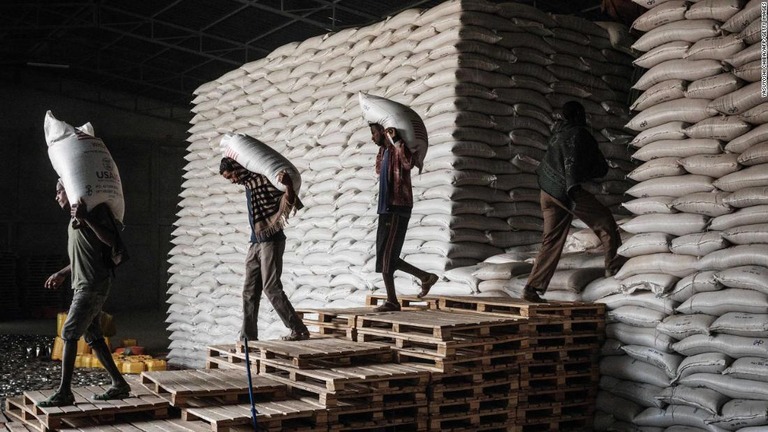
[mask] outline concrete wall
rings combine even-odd
[[[51,165],[43,132],[44,113],[50,109],[56,117],[76,126],[91,121],[97,134],[108,146],[120,170],[126,199],[125,229],[123,236],[131,254],[131,261],[118,271],[107,308],[113,310],[136,308],[151,309],[164,308],[167,274],[166,255],[171,246],[169,242],[181,183],[187,125],[27,88],[0,83],[0,172],[0,193],[5,204],[0,207],[0,251],[16,253],[19,257],[59,254],[66,255],[66,225],[69,217],[59,208],[54,199],[57,176]]]

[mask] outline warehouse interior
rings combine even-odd
[[[0,89],[3,96],[0,186],[11,203],[0,210],[0,340],[13,359],[3,369],[1,430],[103,430],[130,423],[134,430],[255,430],[280,430],[731,431],[768,431],[768,388],[765,344],[768,340],[768,105],[764,98],[765,5],[755,0],[543,0],[506,1],[196,0],[107,2],[25,1],[2,4]],[[118,166],[125,206],[123,238],[131,259],[117,269],[104,311],[113,315],[111,343],[122,350],[121,367],[132,383],[132,398],[163,401],[138,407],[134,417],[110,405],[110,415],[83,414],[51,413],[34,405],[58,383],[62,316],[72,299],[72,289],[46,290],[44,280],[67,264],[67,216],[54,199],[57,179],[43,126],[47,111],[73,127],[90,123]],[[259,309],[259,336],[250,351],[235,344],[242,320],[241,292],[250,231],[242,189],[218,175],[225,137],[236,132],[265,142],[300,172],[299,195],[305,206],[289,218],[282,280],[285,292],[313,334],[309,342],[277,342],[291,331],[265,297]],[[566,101],[582,103],[590,132],[608,164],[607,173],[581,186],[611,212],[620,230],[622,266],[609,273],[606,240],[574,217],[543,304],[522,300],[548,222],[540,207],[537,171]],[[398,272],[394,279],[402,311],[377,313],[372,309],[390,300],[376,266],[376,151],[363,107],[365,94],[388,98],[415,111],[430,138],[422,169],[413,174],[413,208],[401,257],[440,278],[426,298],[416,298],[421,282]],[[79,348],[75,386],[107,386],[107,374]],[[155,357],[128,362],[132,350]]]

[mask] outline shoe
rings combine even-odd
[[[420,294],[417,294],[418,299],[427,296],[431,288],[440,278],[435,274],[430,273],[426,281],[422,282]]]
[[[400,311],[401,307],[399,303],[395,303],[387,301],[385,303],[375,308],[376,313],[377,312],[385,312]]]
[[[306,328],[304,330],[300,331],[292,331],[290,335],[286,336],[282,336],[284,337],[280,338],[284,341],[299,341],[306,340],[310,338],[310,334]]]
[[[528,286],[526,286],[523,291],[523,299],[530,302],[535,303],[544,303],[548,302],[545,299],[541,298],[539,294],[535,288]]]
[[[111,386],[105,393],[92,395],[93,400],[102,401],[124,399],[129,397],[131,388],[129,384],[123,383],[124,384],[115,385]]]
[[[73,393],[69,392],[62,392],[57,390],[56,392],[51,395],[48,399],[36,403],[38,407],[44,408],[65,406],[74,405],[75,399]]]

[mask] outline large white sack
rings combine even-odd
[[[637,274],[648,273],[664,273],[679,277],[684,277],[695,272],[699,266],[697,258],[692,256],[684,255],[677,255],[670,253],[659,253],[654,254],[630,258],[615,276],[618,279],[623,279]]]
[[[763,124],[768,123],[768,103],[762,103],[738,115],[738,118],[744,121],[753,125],[759,125]],[[752,73],[758,66],[751,63],[747,66],[752,68]],[[743,78],[747,80],[747,77]]]
[[[743,2],[739,0],[708,0],[692,4],[685,14],[685,19],[713,19],[721,22],[725,22],[741,10]]]
[[[732,115],[739,114],[752,108],[762,103],[764,99],[761,95],[759,81],[748,85],[740,89],[720,97],[710,102],[709,108],[716,110],[721,113],[727,115]]]
[[[671,315],[664,319],[656,328],[659,332],[678,340],[681,340],[693,335],[709,335],[709,326],[715,321],[716,317],[704,314],[692,314],[688,315],[680,314],[675,315]]]
[[[762,292],[768,294],[768,268],[761,266],[742,266],[727,269],[720,271],[715,274],[715,279],[726,287],[737,288],[750,289]]]
[[[713,218],[709,228],[713,230],[724,230],[736,227],[757,224],[761,224],[768,223],[768,205],[759,205],[740,209],[733,213],[720,216]]]
[[[763,382],[768,382],[768,360],[761,357],[744,357],[737,359],[727,368],[721,374],[735,378],[747,380],[753,380]]]
[[[729,72],[700,79],[689,83],[685,92],[685,97],[699,99],[715,99],[730,93],[742,87],[743,82],[731,73]]]
[[[680,99],[685,97],[686,82],[680,79],[670,79],[661,81],[649,86],[634,102],[629,108],[633,111],[642,111],[660,103]],[[655,76],[652,80],[649,76],[648,81],[656,81]]]
[[[707,226],[708,218],[702,215],[683,213],[678,213],[674,214],[652,214],[640,215],[633,218],[621,225],[622,229],[628,232],[637,234],[646,233],[663,233],[678,236],[700,232]]]
[[[102,140],[94,136],[93,128],[89,123],[77,128],[55,118],[51,111],[47,111],[44,123],[45,138],[48,146],[48,154],[54,169],[61,179],[71,205],[82,201],[90,211],[99,204],[106,203],[117,221],[122,223],[125,209],[122,185],[118,169],[111,154]]]
[[[655,47],[633,61],[633,64],[639,67],[649,69],[661,63],[669,60],[682,59],[692,43],[684,41],[673,41],[662,45]]]
[[[668,353],[662,352],[648,346],[638,345],[626,345],[621,348],[631,357],[643,361],[659,368],[666,373],[669,378],[674,378],[677,373],[677,369],[683,358],[682,356],[672,353]]]
[[[700,259],[698,266],[700,270],[721,270],[733,267],[753,265],[768,267],[768,245],[762,244],[753,244],[751,245],[740,245],[731,247],[713,252]]]
[[[621,293],[621,291],[618,280],[612,277],[608,278],[599,278],[586,285],[581,293],[583,301],[590,302],[594,302],[599,299],[614,294]]]
[[[639,290],[650,291],[655,294],[662,295],[671,290],[680,279],[677,277],[661,273],[654,273],[652,274],[641,274],[629,277],[621,281],[620,285],[622,292],[629,294]]]
[[[726,197],[725,202],[735,208],[743,208],[753,206],[768,204],[768,187],[751,187],[737,190]]]
[[[687,172],[678,162],[678,157],[664,157],[662,158],[653,159],[644,163],[629,173],[627,177],[638,182],[640,182],[654,178],[683,175]]]
[[[740,189],[763,186],[768,186],[768,164],[763,164],[748,167],[742,170],[725,176],[714,181],[713,184],[718,188],[725,191],[734,192]]]
[[[727,153],[722,154],[696,155],[684,158],[678,161],[681,166],[688,172],[692,174],[703,175],[715,178],[721,177],[739,170],[741,168],[737,160],[737,155]]]
[[[700,214],[707,216],[714,217],[719,216],[733,212],[733,208],[724,203],[724,198],[730,194],[726,192],[698,192],[678,198],[672,203],[673,208],[681,212]]]
[[[755,338],[729,335],[725,334],[716,334],[711,336],[701,335],[692,335],[672,345],[672,348],[677,352],[687,356],[711,352],[717,352],[728,355],[733,358],[750,357],[760,357],[764,358],[768,357],[768,349],[765,345],[768,340],[761,338]]]
[[[720,316],[729,312],[740,312],[761,314],[768,313],[768,294],[750,289],[729,288],[714,292],[707,292],[695,294],[676,308],[678,312],[690,314],[693,313],[703,313],[715,316]]]
[[[634,235],[620,246],[617,253],[621,255],[629,258],[642,255],[669,252],[669,245],[673,238],[671,234],[656,232],[651,232]]]
[[[722,30],[733,33],[738,33],[745,29],[761,15],[760,0],[751,0],[738,12],[731,17],[721,26]]]
[[[709,192],[714,190],[713,179],[707,176],[697,175],[689,174],[691,175],[672,176],[649,179],[635,185],[626,191],[627,194],[638,198],[645,197],[649,197],[666,196],[678,198],[687,195],[699,192]]]
[[[718,112],[708,107],[710,100],[702,99],[686,99],[684,98],[661,103],[645,110],[640,113],[627,123],[626,127],[639,132],[651,128],[670,122],[679,121],[690,123],[695,123],[715,115]]]
[[[668,80],[678,80],[693,81],[719,74],[723,71],[722,64],[715,60],[692,60],[680,59],[678,60],[669,60],[653,67],[643,74],[632,87],[639,90],[647,90],[652,86],[658,83]]]
[[[681,385],[664,388],[657,399],[660,401],[672,405],[683,405],[704,410],[711,414],[717,414],[722,406],[731,399],[715,391],[704,388],[693,388]]]
[[[610,323],[616,322],[625,324],[636,327],[645,327],[656,328],[667,315],[663,312],[658,311],[638,306],[623,306],[618,308],[606,311],[606,320]]]
[[[762,143],[753,146],[749,148],[740,155],[738,155],[738,163],[745,166],[750,166],[768,163],[768,143]]]
[[[649,32],[640,37],[632,46],[633,49],[644,52],[648,51],[660,45],[673,41],[680,41],[695,42],[704,38],[716,36],[719,29],[719,25],[718,21],[702,19],[703,20],[685,20],[669,23],[658,27],[651,32]]]
[[[632,24],[632,28],[643,32],[647,32],[662,25],[672,22],[679,21],[685,19],[686,11],[689,9],[687,3],[683,1],[668,1],[650,9],[635,20]]]
[[[669,386],[671,381],[661,369],[648,363],[626,356],[611,356],[600,359],[600,374],[623,380],[633,381],[650,384],[659,387],[665,387]]]
[[[712,139],[697,139],[689,138],[680,140],[662,140],[651,143],[642,147],[631,156],[634,159],[645,161],[663,157],[676,157],[683,158],[698,155],[702,155],[707,154],[712,155],[722,153],[722,145],[718,140]]]
[[[645,383],[621,380],[607,376],[601,376],[599,383],[599,388],[606,391],[601,393],[609,393],[631,401],[644,407],[655,406],[662,406],[655,398],[661,394],[663,389],[660,387]],[[610,405],[604,407],[611,411]]]
[[[644,130],[632,139],[631,145],[639,148],[654,141],[682,139],[686,137],[685,130],[689,125],[681,121],[674,121]]]
[[[625,294],[621,293],[605,296],[595,301],[595,303],[601,303],[605,304],[607,309],[615,309],[624,306],[638,306],[662,312],[668,314],[673,313],[675,308],[679,303],[666,298],[661,298],[650,292],[640,292],[642,293]]]
[[[729,242],[733,244],[742,245],[758,243],[768,243],[768,223],[759,223],[734,227],[723,230],[722,237]]]
[[[768,383],[734,378],[727,375],[707,373],[696,373],[680,379],[678,383],[692,387],[704,387],[712,389],[732,398],[737,399],[768,400]]]
[[[699,232],[678,237],[671,242],[670,251],[675,254],[690,255],[697,257],[701,257],[718,250],[728,247],[729,243],[722,237],[720,232],[714,231],[701,233]]]
[[[707,424],[721,427],[727,430],[743,430],[742,428],[746,426],[765,426],[768,422],[768,401],[749,400],[741,399],[733,399],[723,406],[720,414],[716,414],[713,418],[707,420]]]
[[[737,117],[731,116],[720,116],[703,120],[685,129],[686,135],[691,138],[702,138],[715,139],[723,141],[729,141],[748,132],[751,128],[751,126]]]
[[[416,167],[422,167],[428,148],[428,133],[420,116],[410,108],[399,103],[381,97],[360,92],[359,97],[360,106],[365,120],[370,123],[377,123],[386,128],[394,128],[398,130],[408,147],[417,157]]]
[[[624,395],[615,394],[609,391],[602,391],[597,394],[594,403],[598,413],[602,411],[611,413],[611,428],[615,430],[616,420],[620,420],[625,422],[629,422],[638,414],[642,411],[644,406]],[[630,381],[620,380],[612,377],[603,377],[617,383],[632,382]],[[654,388],[659,388],[656,386],[652,386],[648,384],[641,384]],[[612,388],[618,387],[613,383]],[[599,430],[596,426],[593,430]]]
[[[301,176],[298,169],[282,155],[270,146],[248,135],[236,134],[226,134],[221,140],[220,145],[223,155],[233,159],[248,170],[265,176],[271,184],[280,190],[285,192],[285,186],[277,181],[278,174],[284,171],[288,174],[292,181],[294,189],[298,195],[301,187]]]
[[[719,36],[702,39],[698,41],[691,46],[686,54],[685,58],[690,60],[705,59],[711,59],[721,61],[742,50],[745,45],[744,41],[736,35],[729,35]]]
[[[701,354],[686,357],[681,363],[678,369],[678,375],[674,381],[677,382],[682,378],[697,373],[704,373],[719,374],[723,372],[733,360],[725,354],[712,352]]]
[[[633,214],[640,215],[657,213],[670,214],[677,212],[672,208],[671,203],[677,198],[670,196],[649,196],[628,201],[622,204],[622,206]]]
[[[670,405],[665,409],[651,407],[636,416],[633,422],[637,425],[644,426],[657,426],[668,427],[664,431],[673,430],[672,428],[689,427],[683,430],[690,432],[723,432],[727,430],[721,428],[706,424],[706,420],[711,416],[706,411],[689,406],[681,405]]]
[[[768,337],[768,314],[757,314],[742,312],[730,312],[721,316],[710,325],[710,331],[714,333],[719,333],[752,338],[764,338]]]

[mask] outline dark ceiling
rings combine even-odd
[[[194,89],[247,62],[261,58],[279,46],[345,28],[368,25],[409,8],[431,8],[443,0],[99,0],[85,1],[37,0],[24,1],[4,0],[0,4],[0,62],[3,66],[0,79],[15,83],[158,116],[187,121]],[[599,0],[529,0],[521,2],[549,12],[578,15],[593,20],[602,19]]]

